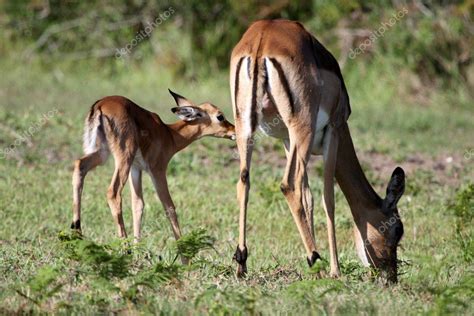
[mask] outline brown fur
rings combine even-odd
[[[209,136],[233,138],[235,133],[234,126],[226,120],[219,121],[215,118],[223,113],[211,103],[196,105],[187,99],[176,94],[172,93],[178,105],[173,111],[180,115],[185,110],[195,111],[196,116],[187,121],[180,120],[172,124],[165,124],[158,115],[139,106],[127,98],[120,96],[110,96],[97,101],[92,107],[86,122],[85,148],[90,147],[91,136],[96,128],[95,146],[83,157],[75,161],[73,177],[73,228],[80,230],[81,195],[86,174],[95,167],[104,163],[111,152],[115,161],[115,171],[107,193],[107,199],[120,237],[127,237],[122,216],[121,192],[129,176],[130,180],[133,215],[133,225],[135,241],[139,239],[142,213],[144,206],[141,183],[141,175],[143,170],[149,173],[152,178],[155,188],[170,221],[176,239],[180,238],[181,233],[174,205],[168,190],[166,175],[167,165],[171,158],[178,152],[200,137]]]
[[[267,20],[256,22],[250,26],[232,52],[230,81],[236,124],[237,144],[241,160],[240,164],[241,176],[236,187],[240,210],[239,250],[246,250],[246,217],[248,197],[250,186],[250,165],[253,146],[253,134],[259,120],[273,113],[279,113],[287,130],[287,136],[275,136],[283,139],[286,145],[287,165],[281,186],[304,244],[310,265],[319,257],[315,248],[313,221],[313,201],[308,182],[306,167],[314,146],[313,141],[316,131],[320,131],[322,127],[316,125],[318,114],[324,112],[329,116],[322,140],[324,164],[324,181],[323,204],[327,216],[331,263],[331,275],[336,276],[340,275],[336,244],[334,217],[334,177],[336,177],[348,199],[359,231],[371,240],[370,247],[374,251],[366,251],[375,258],[371,262],[374,266],[384,268],[388,260],[393,266],[393,251],[386,246],[387,235],[381,234],[366,225],[373,227],[394,214],[395,210],[382,210],[381,199],[377,196],[361,171],[353,149],[346,121],[351,113],[348,94],[337,61],[300,23],[286,20]],[[247,61],[247,66],[255,70],[250,76],[243,71],[242,61]],[[239,262],[238,275],[244,274],[246,270],[245,262]],[[396,179],[401,179],[401,174],[397,171]],[[359,194],[360,199],[349,198]]]

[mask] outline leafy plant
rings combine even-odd
[[[82,264],[82,267],[87,268],[89,273],[94,274],[98,276],[109,280],[114,277],[121,278],[127,277],[130,273],[130,265],[131,257],[127,254],[122,253],[117,249],[117,245],[99,245],[90,240],[83,239],[74,235],[70,235],[60,234],[59,237],[62,242],[62,245],[68,258],[73,260]]]
[[[77,285],[87,286],[96,295],[91,295],[88,299],[91,303],[104,309],[110,302],[110,292],[118,295],[127,301],[134,303],[138,302],[142,288],[147,288],[155,290],[161,285],[173,279],[178,279],[183,268],[174,262],[179,255],[192,259],[203,249],[213,248],[214,238],[208,235],[204,229],[198,229],[182,237],[173,248],[176,253],[175,260],[171,262],[160,261],[148,264],[143,263],[138,267],[134,260],[127,240],[101,245],[87,239],[75,232],[70,233],[62,232],[58,233],[60,258],[56,258],[60,264],[56,268],[49,264],[40,269],[35,277],[31,278],[27,283],[28,294],[17,288],[17,293],[31,301],[41,308],[43,302],[47,301],[62,289],[64,283],[58,281],[62,275],[73,275]],[[140,247],[134,247],[133,252],[144,252],[149,257],[147,250]],[[198,265],[192,265],[187,269],[196,269]],[[61,306],[66,307],[67,303],[61,302]]]
[[[361,279],[364,274],[367,274],[367,268],[363,267],[358,261],[352,259],[352,260],[341,257],[340,263],[342,275],[351,277],[352,278],[357,279]]]
[[[327,273],[329,266],[329,262],[326,260],[322,258],[319,260],[317,260],[309,270],[311,274],[316,274],[318,275],[322,273]]]
[[[122,292],[123,297],[124,297],[130,301],[136,302],[139,293],[139,289],[141,286],[150,288],[151,289],[155,289],[162,284],[173,279],[178,278],[181,268],[177,265],[172,264],[168,264],[161,262],[159,262],[152,267],[152,268],[140,271],[134,276],[132,281],[132,285]]]
[[[176,256],[181,255],[186,258],[190,260],[196,256],[200,251],[207,249],[214,249],[213,247],[215,239],[207,234],[205,229],[197,229],[188,234],[184,235],[180,239],[176,241]]]
[[[29,292],[25,293],[19,288],[16,289],[16,292],[34,303],[39,306],[45,301],[51,298],[60,291],[64,284],[58,281],[58,280],[62,273],[60,270],[50,265],[45,265],[39,269],[34,277],[30,278],[26,284],[26,286],[29,290]]]
[[[474,217],[474,184],[470,183],[465,187],[458,190],[454,199],[449,206],[456,217],[455,232],[455,236],[454,238],[460,249],[462,257],[466,262],[471,263],[474,257],[474,238],[472,232],[472,221]]]
[[[467,225],[471,222],[474,217],[474,183],[470,183],[463,188],[458,190],[454,199],[451,203],[450,207],[453,211],[455,216],[461,221]]]

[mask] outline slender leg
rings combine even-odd
[[[180,239],[182,234],[179,224],[178,218],[176,213],[175,206],[170,195],[166,175],[166,169],[164,170],[159,169],[152,172],[152,178],[154,185],[156,191],[165,211],[165,213],[171,224],[174,236],[176,240]],[[181,259],[183,264],[188,264],[188,259],[182,256]]]
[[[234,259],[238,262],[237,275],[239,277],[243,277],[247,271],[246,262],[248,254],[246,243],[246,222],[247,208],[250,185],[250,167],[253,148],[253,140],[252,136],[239,138],[237,140],[237,145],[240,157],[240,176],[237,185],[237,197],[240,209],[239,222],[239,241],[237,249],[234,255]]]
[[[309,228],[310,228],[311,235],[315,240],[314,227],[314,203],[312,193],[309,184],[308,174],[306,170],[305,169],[304,180],[303,179],[304,183],[303,182],[304,187],[303,194],[303,203]]]
[[[246,244],[246,225],[247,207],[250,185],[250,165],[254,142],[253,141],[253,135],[258,124],[258,113],[260,106],[257,101],[263,99],[260,95],[264,89],[258,89],[259,83],[258,75],[259,61],[249,56],[241,58],[239,64],[231,63],[231,75],[232,79],[231,92],[233,101],[237,146],[240,158],[239,178],[236,185],[237,197],[239,208],[239,236],[238,243],[233,258],[238,264],[237,269],[237,277],[243,277],[247,271],[246,260],[247,262],[248,252]],[[240,63],[242,63],[242,67],[239,67]]]
[[[327,218],[327,227],[329,244],[331,269],[330,274],[333,277],[340,277],[340,269],[338,259],[336,239],[334,215],[335,213],[334,188],[334,180],[337,155],[338,141],[338,136],[336,132],[332,127],[328,131],[328,142],[323,154],[324,162],[324,191],[322,201]]]
[[[309,158],[312,144],[312,133],[310,130],[305,133],[295,133],[296,128],[290,129],[290,144],[287,157],[287,164],[284,176],[281,185],[281,189],[286,198],[306,250],[308,259],[308,263],[311,267],[316,260],[320,258],[319,254],[316,251],[314,238],[311,232],[310,223],[310,219],[307,218],[304,199],[306,190],[310,190],[304,180],[307,162]]]
[[[153,181],[155,189],[160,200],[165,210],[166,215],[169,220],[170,221],[175,239],[178,240],[181,236],[181,230],[179,224],[177,215],[175,210],[175,206],[169,193],[166,175],[166,170],[160,170],[153,172]]]
[[[119,237],[126,238],[127,236],[124,224],[122,213],[122,199],[121,195],[123,188],[126,183],[133,159],[134,158],[120,157],[115,156],[115,169],[113,177],[111,183],[107,192],[107,198],[109,206],[111,210],[112,215],[116,224]]]
[[[306,170],[305,169],[304,181],[303,200],[303,204],[305,211],[305,212],[313,239],[315,238],[314,231],[314,203],[312,193],[310,189],[309,184],[308,174]],[[289,159],[289,140],[285,140],[284,145],[285,143],[285,150],[286,158]]]
[[[139,242],[141,235],[141,222],[143,213],[144,205],[143,195],[142,188],[142,170],[136,167],[132,167],[129,174],[130,182],[130,186],[133,215],[133,225],[134,239],[135,243]]]
[[[73,220],[71,225],[71,229],[74,229],[81,233],[81,224],[80,220],[81,214],[81,199],[85,177],[90,170],[103,163],[106,159],[106,155],[101,155],[100,151],[96,151],[79,159],[75,161],[74,165],[74,169],[72,181],[73,189]]]

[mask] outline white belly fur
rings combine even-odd
[[[148,172],[148,167],[144,160],[140,149],[138,149],[136,153],[132,164],[134,167],[144,171]]]
[[[288,139],[288,132],[287,128],[282,119],[279,115],[272,116],[268,116],[262,115],[259,121],[259,129],[265,134],[272,137],[282,139]]]
[[[280,139],[289,139],[288,131],[281,117],[277,115],[269,117],[262,115],[259,121],[259,129],[266,135]],[[312,148],[312,153],[316,155],[321,155],[323,152],[323,142],[324,132],[329,120],[329,117],[327,113],[321,110],[318,113],[316,127],[316,132],[314,136]]]
[[[324,136],[325,128],[329,122],[329,118],[328,114],[324,111],[320,110],[318,113],[316,127],[316,132],[313,139],[312,152],[312,154],[317,155],[322,155],[323,153],[323,148]]]

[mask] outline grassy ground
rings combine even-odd
[[[472,101],[463,90],[432,93],[422,98],[408,90],[409,77],[379,62],[368,68],[351,67],[344,71],[352,103],[351,128],[356,147],[371,181],[382,195],[391,172],[397,164],[407,169],[407,191],[398,206],[406,229],[399,256],[403,261],[399,285],[388,288],[381,287],[357,261],[352,240],[352,222],[348,206],[341,192],[337,190],[337,235],[343,274],[339,280],[319,279],[307,267],[303,247],[279,187],[283,171],[284,154],[281,144],[271,139],[259,139],[252,170],[252,187],[248,216],[249,276],[244,280],[237,280],[233,274],[235,266],[231,259],[236,245],[238,229],[235,187],[239,165],[234,158],[235,144],[227,140],[203,139],[177,155],[170,166],[169,185],[187,241],[177,245],[173,240],[170,227],[147,177],[144,184],[146,202],[142,244],[128,256],[118,241],[104,195],[112,174],[112,162],[92,172],[86,180],[83,203],[83,230],[86,240],[79,241],[67,234],[71,218],[71,183],[72,161],[81,155],[82,122],[91,104],[104,95],[121,94],[158,113],[168,122],[175,120],[170,110],[174,103],[165,88],[170,88],[197,101],[210,100],[231,116],[230,100],[226,73],[193,82],[174,81],[167,71],[154,64],[141,68],[130,68],[119,65],[114,68],[85,65],[45,68],[38,64],[23,66],[4,59],[0,66],[4,75],[0,77],[0,145],[3,150],[0,161],[0,313],[28,312],[70,312],[85,314],[104,312],[193,314],[199,313],[374,314],[468,314],[473,312],[472,299],[474,295],[472,217],[473,210],[474,132]],[[316,203],[315,221],[318,245],[324,258],[328,258],[325,222],[321,205],[320,160],[314,159],[311,166],[311,185]],[[176,253],[199,251],[188,268],[174,262]],[[127,229],[131,233],[131,215],[128,188],[124,192],[124,210]],[[18,134],[27,133],[32,126],[36,126],[27,141]]]

